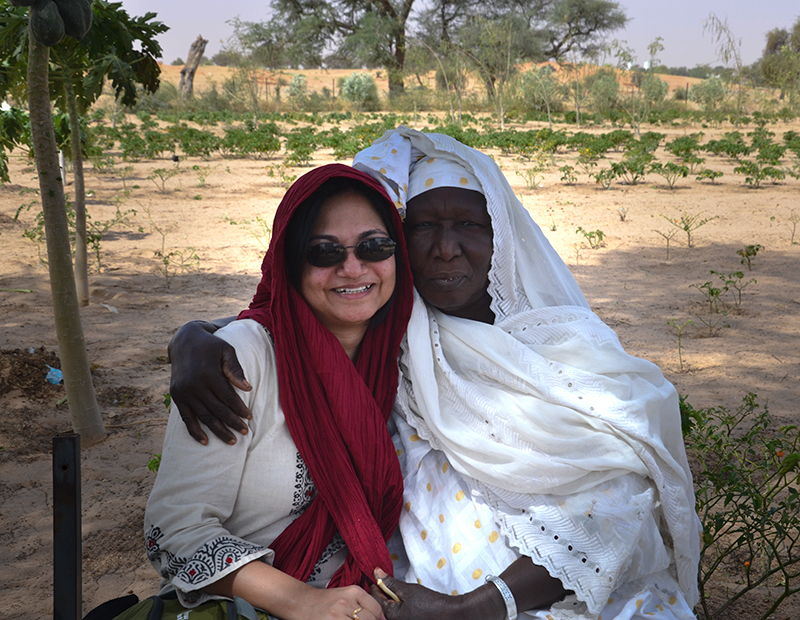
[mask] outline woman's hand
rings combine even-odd
[[[247,426],[243,419],[251,419],[251,413],[233,389],[232,385],[244,391],[251,390],[237,359],[234,348],[224,340],[213,335],[220,325],[199,321],[184,324],[176,333],[168,345],[168,352],[171,363],[170,393],[191,436],[200,443],[207,444],[208,439],[199,422],[204,423],[218,438],[232,445],[237,441],[229,427],[243,434],[247,434]]]
[[[503,620],[506,614],[505,606],[501,595],[493,584],[489,584],[490,588],[484,586],[464,596],[455,596],[439,593],[420,585],[407,583],[387,576],[379,568],[375,573],[375,578],[382,578],[386,586],[400,598],[399,604],[392,600],[376,585],[371,586],[370,593],[380,604],[387,620]]]
[[[253,561],[204,588],[206,592],[231,598],[238,595],[257,607],[267,610],[274,616],[288,620],[386,620],[379,603],[360,587],[355,585],[331,589],[316,588],[294,578],[263,562]]]
[[[382,610],[380,604],[358,585],[339,588],[327,589],[312,588],[301,610],[303,618],[310,620],[346,620],[350,618],[360,620],[386,620]]]

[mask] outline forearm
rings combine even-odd
[[[547,609],[554,603],[564,598],[570,592],[565,590],[560,580],[551,576],[544,567],[534,564],[529,557],[523,556],[509,566],[500,576],[506,583],[514,595],[517,607],[519,612],[535,609]],[[495,584],[490,584],[496,589]]]
[[[559,580],[550,576],[546,569],[533,563],[528,557],[521,557],[499,575],[509,588],[514,596],[518,613],[535,609],[547,609],[554,603],[564,598],[568,593]],[[487,620],[503,620],[506,616],[506,607],[505,602],[497,586],[493,583],[487,583],[467,595],[469,618],[483,618]]]
[[[307,607],[304,602],[307,597],[313,593],[314,588],[261,561],[253,561],[204,588],[207,593],[229,598],[240,597],[246,600],[256,607],[266,610],[272,615],[287,620],[300,617],[300,611]]]

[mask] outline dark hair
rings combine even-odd
[[[289,281],[296,290],[301,291],[301,280],[303,268],[306,261],[305,255],[309,240],[323,204],[328,200],[342,194],[355,193],[365,197],[383,221],[389,235],[394,241],[398,241],[396,229],[390,216],[390,210],[395,207],[378,191],[355,179],[344,177],[336,177],[326,181],[308,198],[300,205],[292,216],[286,229],[284,245],[285,258]],[[378,311],[369,324],[373,326],[381,322],[385,317],[392,302],[394,293],[389,301]]]

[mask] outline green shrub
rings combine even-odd
[[[699,577],[700,609],[705,620],[723,618],[728,610],[737,603],[748,602],[747,617],[762,620],[769,618],[787,598],[799,592],[800,541],[800,434],[796,425],[775,426],[765,405],[762,409],[755,394],[749,393],[735,412],[721,406],[697,410],[681,397],[681,417],[687,451],[695,460],[693,469],[697,509],[703,528]],[[711,598],[711,590],[720,593],[720,587],[714,585],[717,579],[724,582],[724,595]],[[757,587],[764,592],[758,598],[746,596]]]
[[[378,95],[377,86],[373,77],[367,73],[361,72],[353,72],[349,77],[342,78],[340,86],[341,95],[345,100],[354,104],[358,110],[367,111],[374,111],[380,109],[380,101]]]

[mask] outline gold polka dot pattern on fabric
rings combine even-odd
[[[457,596],[458,594],[457,590],[453,590],[451,593],[452,596]]]
[[[477,529],[481,528],[481,523],[479,519],[474,522],[474,523],[475,528]]]
[[[404,506],[404,509],[407,511],[405,512],[409,512],[411,508],[411,502],[406,502]]]
[[[420,534],[421,538],[423,541],[427,539],[428,534],[426,530],[422,530]]]
[[[430,484],[429,482],[426,486],[427,491],[430,492],[431,492],[432,488],[431,482]]]
[[[456,554],[460,551],[462,547],[461,543],[456,543],[453,547],[452,551],[453,551],[454,554]]]
[[[439,519],[440,523],[444,523],[445,519],[445,518],[444,514],[439,514]]]
[[[598,615],[598,616],[597,620],[602,620],[602,615]]]
[[[672,596],[671,598],[670,596],[669,603],[670,605],[674,605],[676,604],[678,600],[676,596]]]
[[[426,188],[430,188],[433,184],[434,183],[434,179],[432,178],[428,178],[425,182],[425,186]]]
[[[494,531],[489,535],[489,539],[490,543],[494,543],[498,540],[499,536],[498,531]]]
[[[456,501],[460,501],[465,497],[465,493],[461,490],[459,490],[456,494],[455,499],[456,497]]]
[[[442,468],[442,473],[444,473],[446,474],[449,469],[449,463],[447,462],[445,462]]]
[[[403,186],[404,191],[406,192],[408,191],[408,187],[406,183],[404,183]]]
[[[422,580],[419,578],[417,578],[417,582],[420,586],[422,584]]]
[[[483,574],[483,573],[482,569],[477,569],[472,573],[472,577],[474,580],[478,580]]]
[[[396,554],[392,553],[391,555],[390,553],[390,559],[394,562],[398,560],[399,558],[400,557]]]
[[[403,450],[401,449],[396,449],[396,454],[397,456],[401,456],[403,454]]]
[[[409,438],[410,441],[412,442],[416,442],[420,440],[420,437],[416,434],[412,434]]]
[[[392,154],[397,154],[398,150],[393,148],[391,151]]]
[[[548,614],[546,617],[546,620],[554,620],[553,616]]]
[[[643,604],[643,600],[641,599],[637,599],[635,604],[637,609],[637,610],[641,608]]]
[[[382,167],[381,167],[379,171],[380,173],[385,175],[386,173],[386,169]]]
[[[445,559],[446,558],[440,558],[438,562],[437,563],[437,567],[438,569],[442,569],[446,564],[447,563]]]
[[[426,164],[430,164],[434,162],[435,160],[435,158],[429,158],[426,162]]]
[[[469,182],[467,178],[465,177],[461,177],[459,181],[462,186],[465,186],[469,184]]]
[[[378,160],[381,158],[378,156],[372,156],[371,160]]]
[[[607,602],[607,604],[611,605],[614,601],[614,599],[613,598],[609,598]]]
[[[656,607],[658,611],[659,611],[663,612],[664,610],[663,606],[660,604],[659,603]]]

